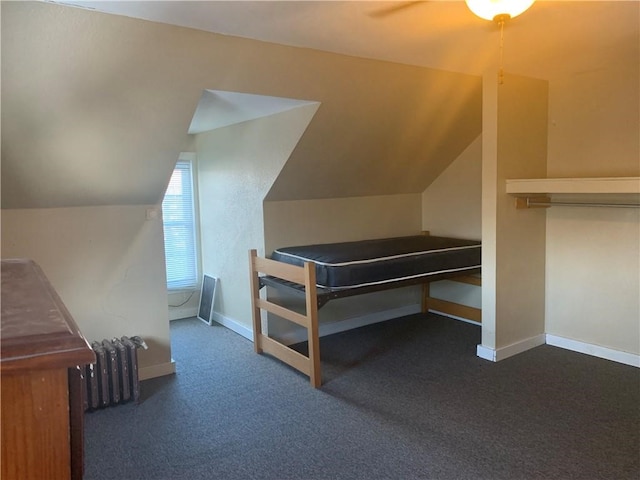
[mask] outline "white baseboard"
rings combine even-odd
[[[477,356],[486,360],[496,362],[510,357],[528,350],[535,347],[545,344],[545,334],[541,334],[512,344],[507,346],[494,349],[481,345],[477,345]]]
[[[253,333],[252,329],[248,328],[242,324],[223,315],[219,313],[214,311],[212,314],[212,320],[224,326],[246,338],[253,341]]]
[[[321,323],[319,327],[319,336],[321,337],[385,321],[422,312],[420,304],[414,304],[364,315],[340,321],[323,324]],[[308,340],[306,330],[302,329],[280,337],[279,341],[287,345],[303,342]]]
[[[184,307],[186,308],[178,307],[169,308],[169,319],[170,321],[193,317],[197,316],[198,312],[198,307]]]
[[[477,346],[477,356],[486,360],[488,360],[494,362],[496,361],[496,350],[488,347],[486,347],[481,344],[480,344],[478,345]]]
[[[605,347],[575,340],[550,334],[546,334],[546,343],[550,345],[585,354],[640,368],[640,355],[634,354]]]
[[[620,363],[638,368],[640,368],[640,355],[635,354],[575,340],[550,334],[542,334],[508,346],[497,349],[493,349],[482,345],[477,345],[477,356],[490,361],[496,362],[509,357],[546,343],[546,344],[573,351]]]
[[[176,373],[175,362],[172,358],[171,362],[159,364],[141,368],[138,371],[138,377],[140,381],[158,377],[166,375],[170,375]]]

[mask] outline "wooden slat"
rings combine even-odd
[[[264,352],[273,356],[301,372],[310,376],[311,371],[309,358],[274,340],[262,334],[261,343],[262,343]]]
[[[257,257],[257,256],[253,258],[252,267],[255,271],[300,284],[304,284],[305,280],[305,273],[303,267],[293,265],[265,258]]]
[[[278,316],[295,323],[303,327],[308,328],[309,326],[309,321],[307,316],[298,313],[276,304],[267,300],[261,299],[256,299],[256,304],[258,308],[266,310]]]
[[[431,297],[428,297],[428,308],[432,310],[467,319],[481,323],[481,309],[476,308]]]

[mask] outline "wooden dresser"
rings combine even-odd
[[[81,479],[83,474],[83,426],[82,381],[78,367],[95,361],[94,354],[66,308],[38,265],[26,258],[1,261],[1,329],[0,333],[1,419],[1,480],[62,479]]]

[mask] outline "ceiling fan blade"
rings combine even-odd
[[[397,13],[406,9],[414,7],[422,3],[425,3],[429,0],[420,0],[416,1],[396,2],[395,4],[382,8],[377,9],[369,13],[369,16],[373,18],[383,18],[390,15]]]

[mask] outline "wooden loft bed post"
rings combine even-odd
[[[257,251],[254,249],[249,251],[250,273],[251,299],[254,347],[254,351],[259,354],[263,353],[261,345],[262,330],[261,311],[257,304],[257,299],[259,299],[259,292],[260,288],[258,274],[256,267]]]
[[[305,291],[308,292],[306,296],[306,311],[309,324],[307,328],[308,342],[308,353],[310,364],[310,381],[313,386],[317,388],[321,385],[321,370],[320,357],[319,334],[318,302],[317,300],[316,277],[315,265],[307,261],[304,266],[305,280]]]
[[[450,315],[460,317],[481,323],[481,309],[439,299],[430,296],[430,282],[422,283],[421,310],[422,313],[427,313],[430,309]],[[481,277],[477,277],[470,275],[460,275],[460,276],[449,278],[448,280],[461,283],[465,283],[477,286],[482,286]],[[422,231],[423,235],[429,236],[431,231]]]
[[[312,262],[306,262],[303,268],[264,258],[258,257],[256,250],[252,249],[249,253],[251,280],[251,294],[252,316],[254,332],[254,348],[257,353],[268,353],[303,373],[309,376],[312,386],[316,388],[321,385],[321,370],[319,346],[318,313],[315,266]],[[264,273],[291,282],[305,286],[306,298],[306,314],[303,315],[259,297],[260,283],[259,273]],[[265,310],[307,329],[309,355],[305,356],[283,344],[262,333],[261,318],[261,310]]]
[[[422,313],[426,313],[431,309],[435,311],[481,323],[482,317],[481,309],[460,304],[436,298],[430,296],[430,283],[424,283],[422,290]],[[476,286],[482,286],[482,278],[470,275],[460,275],[460,276],[449,278],[448,280],[456,282],[470,284]]]

